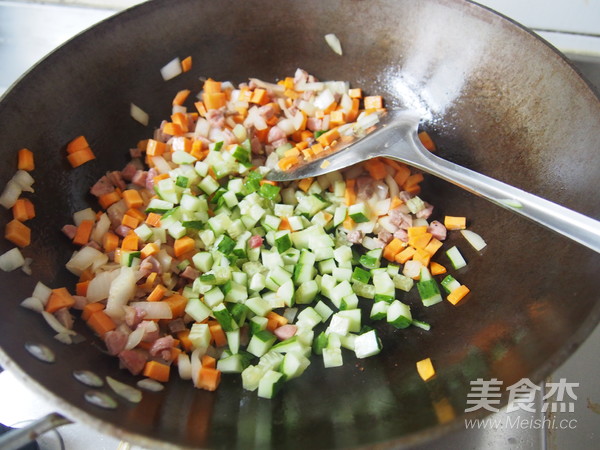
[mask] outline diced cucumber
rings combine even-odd
[[[348,209],[348,215],[354,222],[359,223],[370,222],[369,215],[370,215],[366,204],[364,203],[358,203],[351,205]]]
[[[315,280],[310,280],[303,283],[296,289],[294,299],[296,304],[308,304],[312,303],[319,291],[319,288]]]
[[[332,348],[328,347],[323,349],[322,348],[322,352],[324,367],[327,368],[338,367],[343,365],[343,358],[342,353],[340,348]]]
[[[455,270],[461,269],[467,265],[466,261],[456,246],[453,246],[445,252]]]
[[[284,357],[283,361],[281,365],[281,371],[285,376],[286,380],[292,379],[297,377],[301,375],[306,369],[310,364],[310,360],[302,354],[295,352],[288,352]]]
[[[381,301],[373,303],[372,310],[371,308],[370,318],[374,320],[382,320],[387,318],[387,312],[389,307],[389,303]]]
[[[461,286],[460,284],[452,275],[448,274],[441,282],[441,284],[444,290],[449,294],[454,290],[460,287]]]
[[[201,354],[205,353],[209,346],[212,338],[208,324],[204,323],[194,323],[191,328],[188,337],[190,340],[194,349],[198,349]]]
[[[213,308],[212,312],[216,319],[219,323],[225,332],[235,330],[239,328],[238,324],[236,322],[224,303],[220,303],[220,304]]]
[[[305,309],[298,314],[297,323],[302,322],[306,326],[311,329],[316,325],[322,321],[322,317],[319,314],[314,308],[310,307],[306,307]]]
[[[377,335],[375,330],[371,330],[356,337],[354,341],[354,350],[357,358],[364,358],[376,355],[381,351],[382,346],[380,341]]]
[[[203,303],[200,299],[195,298],[193,299],[189,299],[186,305],[185,309],[185,313],[192,317],[196,322],[201,322],[207,318],[212,315],[211,309]]]
[[[359,332],[361,328],[361,309],[350,309],[346,310],[343,310],[333,315],[345,318],[349,320],[349,327],[348,332]]]
[[[394,300],[389,306],[387,312],[387,322],[397,328],[407,328],[411,324],[412,320],[412,316],[408,305],[404,304],[397,300]]]
[[[222,303],[225,297],[222,291],[218,287],[214,287],[204,294],[204,303],[211,308],[213,308]]]
[[[258,316],[266,316],[272,309],[268,302],[260,297],[254,297],[248,299],[245,304],[252,312]],[[259,275],[261,274],[256,274]]]
[[[237,330],[231,331],[226,332],[226,336],[229,349],[233,355],[238,354],[240,347],[240,331],[238,328]]]
[[[247,351],[255,356],[260,357],[267,353],[276,341],[276,338],[273,334],[266,330],[262,330],[255,333],[252,337],[247,347]]]
[[[241,355],[237,353],[218,360],[216,369],[224,373],[242,373],[246,369],[248,365],[246,361]]]
[[[271,399],[278,391],[281,387],[283,383],[285,378],[282,373],[271,370],[268,370],[263,376],[260,380],[258,386],[258,396],[262,398]]]
[[[326,322],[333,313],[333,310],[326,304],[321,300],[314,306],[314,310],[321,316],[323,324],[325,322]]]
[[[381,258],[383,251],[384,250],[380,248],[375,248],[377,249],[370,250],[363,255],[360,256],[359,263],[364,267],[368,269],[374,269],[379,267]]]

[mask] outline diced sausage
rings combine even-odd
[[[144,188],[146,187],[146,181],[148,176],[148,172],[144,170],[137,170],[135,174],[133,175],[132,180],[131,180],[134,185]]]
[[[112,192],[116,189],[113,184],[107,176],[103,176],[94,184],[90,190],[91,194],[97,197],[101,197],[101,196]]]
[[[137,169],[136,165],[132,163],[128,163],[121,172],[121,177],[122,175],[123,180],[128,181],[132,181],[132,180],[138,169]]]
[[[118,354],[121,364],[127,369],[134,375],[141,373],[148,359],[147,353],[140,350],[133,349],[135,350],[124,350]]]
[[[124,350],[128,339],[128,335],[122,332],[117,330],[107,332],[104,336],[104,341],[108,351],[112,355],[117,355]]]
[[[67,224],[62,227],[62,232],[71,240],[74,238],[77,231],[77,227],[76,226],[71,224]]]
[[[427,231],[435,238],[441,241],[445,240],[447,236],[447,231],[446,227],[440,222],[435,220],[429,224]]]
[[[261,247],[263,243],[263,238],[258,235],[254,235],[249,238],[248,244],[250,249]]]
[[[384,244],[388,244],[393,238],[393,234],[385,230],[383,230],[378,233],[378,239],[384,243]]]
[[[278,339],[283,340],[289,339],[295,335],[297,331],[297,326],[292,324],[287,324],[279,327],[274,330],[274,334]]]

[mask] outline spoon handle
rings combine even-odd
[[[589,217],[527,192],[438,157],[422,147],[419,143],[416,131],[411,130],[405,142],[411,142],[415,148],[414,155],[409,158],[398,156],[406,153],[399,148],[394,151],[395,144],[390,145],[386,150],[386,156],[400,160],[461,187],[498,205],[530,219],[540,224],[600,253],[600,222]]]

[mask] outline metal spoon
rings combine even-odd
[[[288,171],[272,170],[268,175],[268,179],[275,181],[286,181],[322,175],[376,157],[392,158],[439,177],[488,200],[500,206],[530,219],[600,253],[600,222],[591,218],[512,186],[440,158],[422,146],[417,134],[419,117],[409,112],[383,115],[376,130],[350,144],[345,148],[310,162],[300,164]],[[329,164],[323,164],[326,159]]]

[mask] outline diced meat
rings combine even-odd
[[[408,242],[408,233],[405,229],[399,228],[393,235],[393,237],[399,239],[404,242]]]
[[[86,245],[86,246],[91,247],[97,250],[101,250],[101,248],[99,244],[94,241],[89,241]]]
[[[212,128],[224,129],[225,124],[225,120],[224,111],[221,109],[209,109],[206,114],[206,118]]]
[[[445,240],[447,236],[447,231],[446,227],[440,222],[435,220],[429,224],[427,231],[435,238],[441,241]]]
[[[249,248],[256,248],[261,247],[263,243],[263,239],[261,236],[257,235],[254,235],[250,237],[248,242]]]
[[[147,353],[140,350],[133,349],[135,350],[124,350],[118,354],[121,364],[127,369],[134,375],[141,373],[148,359]]]
[[[257,136],[253,136],[250,140],[252,154],[256,155],[260,155],[263,154],[263,147],[260,141]]]
[[[128,339],[128,335],[122,332],[117,330],[107,332],[104,336],[104,341],[107,348],[109,354],[113,355],[117,355],[124,350]]]
[[[388,215],[390,219],[391,223],[400,228],[406,229],[412,226],[413,219],[411,215],[403,212],[398,208],[389,211]]]
[[[72,308],[79,310],[83,310],[83,309],[89,302],[86,296],[73,295],[72,297],[76,300]]]
[[[180,274],[181,277],[190,280],[195,280],[200,275],[199,271],[195,269],[191,266],[187,266],[184,271]]]
[[[71,224],[67,224],[62,227],[62,232],[71,240],[74,238],[77,230],[76,226]]]
[[[365,176],[361,176],[356,179],[356,187],[357,197],[364,199],[368,199],[372,197],[375,191],[374,181],[371,177]]]
[[[144,188],[146,187],[146,183],[148,175],[148,172],[144,170],[137,170],[135,174],[133,176],[131,180],[134,185]]]
[[[317,131],[321,130],[322,124],[322,119],[319,119],[311,117],[307,119],[307,125],[306,123],[307,128],[311,131]]]
[[[297,326],[292,324],[287,324],[279,327],[274,330],[274,334],[278,339],[283,340],[289,339],[295,335],[297,331]]]
[[[385,230],[383,230],[378,233],[378,237],[377,238],[385,244],[388,244],[393,238],[393,234]]]
[[[164,127],[167,123],[167,121],[163,120],[158,130],[157,128],[154,133],[154,139],[160,142],[167,142],[170,136],[164,133],[163,131]]]
[[[155,321],[143,320],[138,326],[144,328],[144,334],[141,341],[148,342],[153,342],[158,339],[159,335],[159,330],[158,326]]]
[[[73,317],[70,313],[68,308],[59,308],[54,314],[56,318],[64,327],[68,329],[73,329],[74,319]]]
[[[172,336],[168,335],[167,336],[159,338],[153,343],[150,349],[150,354],[155,357],[165,350],[170,350],[174,345],[174,340]]]
[[[127,209],[125,202],[121,200],[117,202],[110,206],[107,210],[107,214],[111,222],[113,228],[119,227],[121,223],[124,215]]]
[[[130,328],[135,329],[143,320],[146,315],[146,312],[129,306],[124,306],[125,314],[125,322]]]
[[[258,110],[258,114],[263,118],[266,120],[270,119],[275,113],[275,109],[272,104],[266,104],[268,105],[261,106]]]
[[[126,185],[120,171],[113,171],[111,172],[107,172],[107,175],[106,175],[111,182],[115,187],[120,189],[123,190],[126,188]]]
[[[133,177],[137,173],[138,169],[135,164],[129,162],[121,172],[122,179],[126,181],[132,181]]]
[[[267,142],[272,143],[276,142],[274,141],[279,141],[286,138],[285,132],[280,128],[276,125],[270,128],[267,137]]]
[[[91,194],[97,197],[101,197],[101,196],[112,192],[116,189],[113,184],[107,176],[103,176],[94,184],[90,190]]]
[[[124,237],[128,235],[131,230],[132,229],[128,227],[123,225],[119,225],[115,230],[116,234],[122,237]]]
[[[425,208],[424,208],[415,214],[417,218],[428,219],[431,215],[433,211],[433,205],[431,205],[427,203],[425,203]]]
[[[347,235],[347,240],[352,243],[354,244],[358,244],[362,242],[363,236],[363,235],[362,231],[358,230],[352,230],[354,231],[350,231]]]
[[[175,334],[180,332],[186,330],[186,326],[184,320],[181,318],[175,318],[177,319],[170,320],[168,323],[168,328],[170,333]]]
[[[130,151],[130,156],[133,158],[141,158],[142,156],[142,151],[138,148],[131,148]]]
[[[154,168],[150,168],[147,173],[146,184],[145,186],[148,190],[153,191],[154,187],[154,179],[158,174],[157,170]]]

